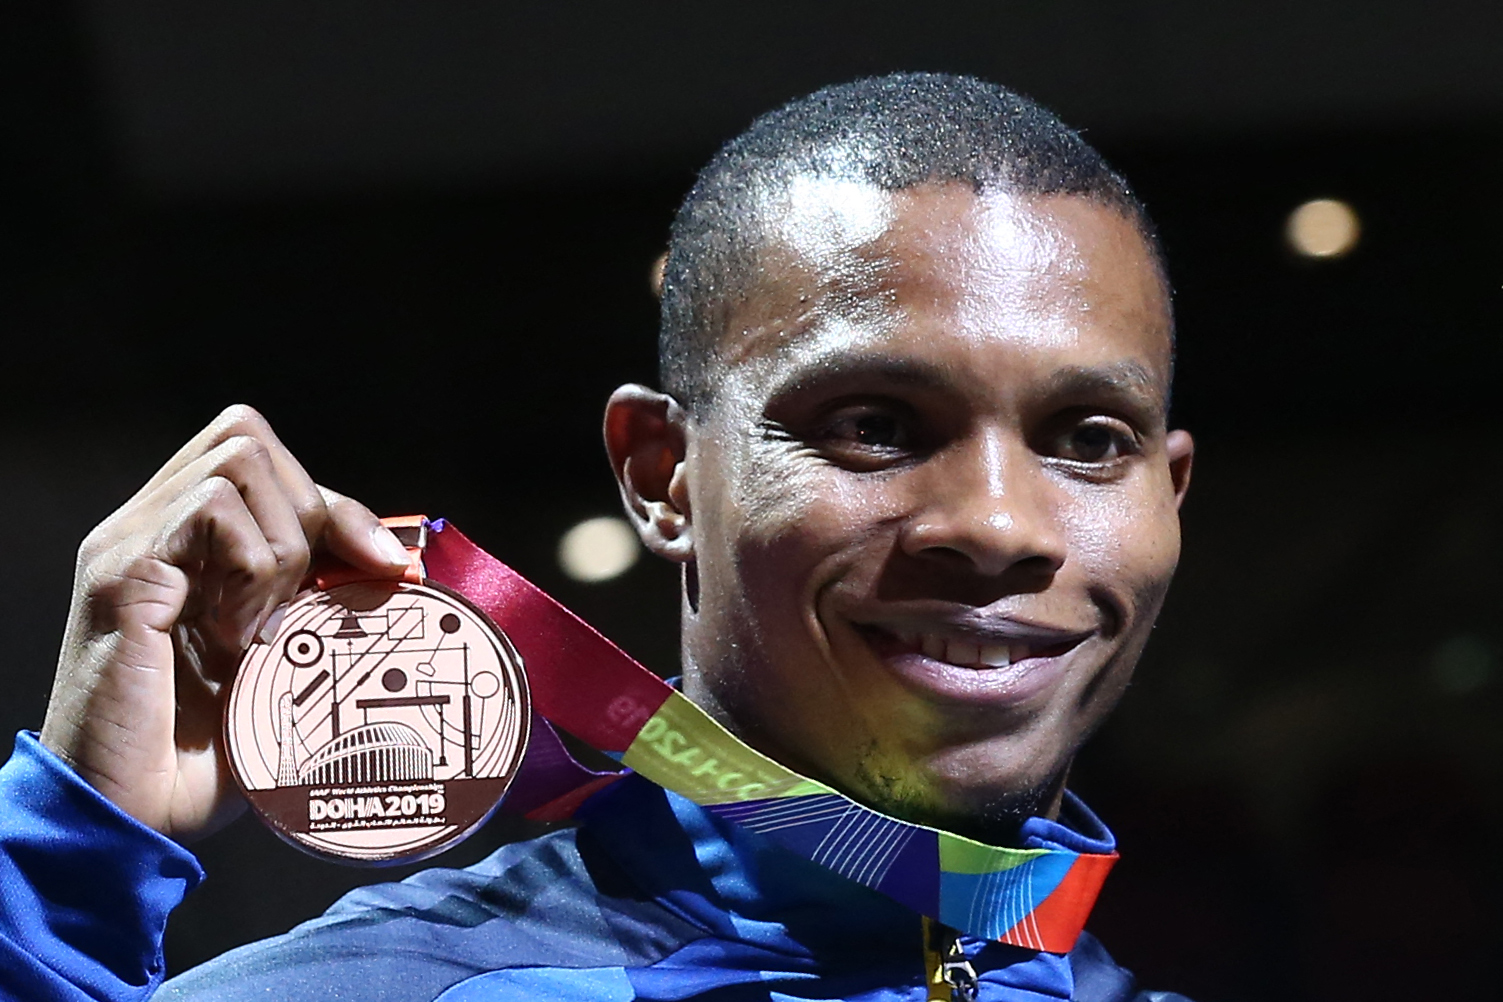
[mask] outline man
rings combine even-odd
[[[999,88],[966,78],[902,74],[827,89],[761,119],[706,166],[675,220],[662,290],[662,392],[626,385],[608,403],[604,437],[627,511],[650,550],[683,566],[683,692],[755,749],[886,814],[996,845],[1108,854],[1112,837],[1065,789],[1071,758],[1125,689],[1178,560],[1178,507],[1190,479],[1191,438],[1166,426],[1172,359],[1172,316],[1159,250],[1141,205],[1091,148],[1046,112]],[[18,998],[144,998],[156,987],[165,914],[199,874],[183,843],[221,825],[239,809],[218,748],[219,691],[246,645],[273,630],[315,552],[328,552],[374,575],[399,575],[407,556],[364,507],[317,486],[256,413],[237,407],[222,415],[84,543],[55,692],[38,745],[23,736],[0,789],[17,821],[5,867],[7,983]],[[617,784],[585,806],[579,827],[505,849],[467,871],[431,870],[402,884],[363,889],[285,937],[246,947],[168,984],[160,997],[201,999],[786,998],[1148,999],[1087,934],[1063,956],[956,934],[637,777]],[[89,893],[56,875],[63,864],[89,876]]]

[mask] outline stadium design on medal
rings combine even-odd
[[[463,599],[435,583],[361,582],[302,594],[290,605],[275,638],[247,650],[227,704],[225,722],[228,756],[234,773],[252,806],[282,837],[315,854],[346,861],[378,864],[411,861],[440,851],[467,835],[490,815],[520,765],[526,746],[530,719],[525,676],[519,658],[506,636]]]

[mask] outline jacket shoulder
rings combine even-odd
[[[515,967],[633,967],[651,963],[704,933],[635,889],[610,860],[571,830],[504,847],[477,865],[462,870],[431,868],[399,883],[373,885],[349,893],[321,916],[282,935],[233,950],[166,983],[156,997],[164,1002],[264,1000],[291,1002],[337,997],[355,1002],[426,1002],[461,981],[491,971]]]
[[[1117,964],[1099,941],[1089,933],[1083,933],[1069,956],[1074,986],[1072,1002],[1192,1002],[1187,997],[1171,992],[1140,990],[1131,972]]]

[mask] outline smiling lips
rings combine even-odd
[[[1075,640],[1043,643],[1014,640],[982,641],[972,638],[906,631],[894,631],[891,637],[908,650],[903,653],[921,653],[929,659],[960,667],[976,669],[1003,668],[1030,658],[1052,657],[1066,652],[1075,645]]]
[[[927,658],[957,666],[977,669],[1007,667],[1014,663],[1031,657],[1044,656],[1061,653],[1071,645],[1055,643],[1046,649],[1034,644],[1016,641],[980,642],[973,638],[949,637],[935,633],[897,632],[895,636],[910,652],[921,653]]]
[[[953,706],[994,711],[1026,707],[1054,692],[1073,669],[1085,669],[1072,654],[1096,634],[1096,630],[1074,631],[1015,619],[963,614],[953,617],[934,618],[914,616],[856,624],[859,633],[883,665],[906,686],[934,701]]]

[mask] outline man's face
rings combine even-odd
[[[686,693],[759,749],[890,813],[982,834],[1023,806],[1048,807],[1078,746],[1118,700],[1160,607],[1179,553],[1177,507],[1189,474],[1190,439],[1164,429],[1171,352],[1167,301],[1144,239],[1122,214],[1080,197],[977,196],[967,185],[931,185],[894,193],[841,183],[798,187],[771,212],[773,237],[756,285],[731,315],[713,372],[716,398],[690,425],[683,468],[695,579],[685,623]]]

